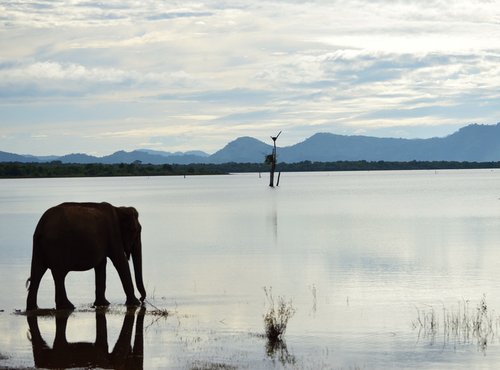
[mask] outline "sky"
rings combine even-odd
[[[216,0],[200,1],[106,0],[48,0],[12,1],[0,1],[0,150],[19,154],[52,155],[79,153],[106,155],[118,150],[151,149],[169,151],[202,150],[211,154],[238,137],[249,136],[271,143],[270,136],[282,131],[277,146],[294,145],[318,132],[385,137],[423,138],[448,135],[469,123],[494,124],[500,121],[500,1],[478,0],[324,0],[308,1],[286,0]]]

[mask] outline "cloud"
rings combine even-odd
[[[497,1],[379,0],[317,0],[304,2],[296,0],[249,1],[245,0],[171,1],[45,1],[31,1],[1,2],[0,7],[0,51],[0,113],[2,130],[23,130],[53,137],[54,131],[45,125],[52,121],[59,129],[84,121],[86,125],[76,143],[91,146],[103,131],[115,147],[148,141],[148,136],[197,135],[197,148],[209,151],[218,148],[236,135],[257,135],[264,131],[283,129],[297,141],[317,131],[380,132],[392,127],[450,127],[471,121],[496,124],[500,111],[497,89],[500,83],[500,8]],[[78,151],[96,151],[78,147]],[[409,129],[405,132],[425,132]]]
[[[25,96],[39,96],[39,97],[60,95],[65,96],[85,95],[105,92],[112,90],[116,91],[121,90],[130,92],[130,88],[138,90],[138,94],[142,95],[141,89],[164,87],[178,88],[192,83],[192,77],[184,71],[180,71],[160,73],[118,69],[113,67],[89,67],[74,63],[61,63],[52,61],[34,62],[14,62],[4,61],[0,66],[0,86],[2,90],[1,95],[7,98],[11,95],[12,97]]]
[[[175,19],[209,17],[213,12],[203,10],[203,3],[193,4],[192,9],[181,2],[164,2],[150,1],[140,4],[132,0],[118,1],[73,1],[55,0],[49,3],[35,0],[30,2],[6,2],[2,4],[2,10],[3,18],[8,20],[8,26],[29,26],[39,28],[48,28],[56,26],[87,26],[94,27],[99,25],[132,24],[144,21],[175,20]]]
[[[189,93],[173,94],[169,93],[151,97],[152,99],[169,100],[175,100],[197,102],[208,103],[248,105],[261,105],[275,101],[276,97],[278,93],[266,90],[258,90],[243,88],[232,88],[234,89],[220,90],[214,90],[194,91]]]
[[[39,80],[46,80],[57,81],[61,80],[72,81],[81,81],[112,82],[121,82],[126,81],[129,77],[124,71],[113,68],[88,68],[82,65],[73,63],[63,64],[55,62],[47,61],[45,62],[37,62],[25,65],[2,69],[0,77],[2,81]]]
[[[161,20],[170,19],[181,18],[202,17],[207,17],[213,15],[213,13],[209,12],[202,12],[180,11],[174,11],[176,12],[171,12],[156,14],[151,15],[146,17],[146,19],[151,20]]]

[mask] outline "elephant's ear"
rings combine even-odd
[[[117,211],[119,217],[120,225],[130,229],[136,229],[138,226],[138,214],[137,210],[133,207],[119,207],[118,206]]]
[[[141,227],[138,220],[138,213],[136,209],[132,207],[118,207],[117,212],[121,234],[124,246],[124,252],[129,260],[132,250],[133,246],[136,242],[140,235]]]

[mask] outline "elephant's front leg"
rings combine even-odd
[[[55,293],[56,309],[74,309],[75,307],[68,299],[66,294],[65,285],[65,278],[68,272],[64,271],[63,272],[51,270],[53,277],[55,285]]]
[[[109,306],[110,304],[105,297],[106,281],[106,270],[107,258],[104,259],[100,264],[95,267],[95,277],[96,291],[95,289],[96,298],[94,304],[95,307],[102,306]]]
[[[135,296],[134,291],[134,287],[132,282],[131,275],[129,267],[128,262],[124,254],[118,256],[111,259],[118,273],[122,283],[125,293],[127,297],[126,304],[128,306],[140,306],[140,302]]]

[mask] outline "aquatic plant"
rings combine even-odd
[[[500,321],[499,317],[495,317],[493,311],[489,309],[486,300],[484,295],[478,303],[475,310],[470,308],[468,300],[459,301],[457,307],[448,309],[443,305],[442,310],[442,315],[439,315],[431,305],[426,309],[417,309],[417,318],[412,324],[413,328],[419,330],[419,336],[430,338],[432,345],[438,335],[442,335],[444,341],[447,343],[452,340],[456,343],[465,344],[475,342],[482,351],[486,350],[488,344],[497,334]]]
[[[439,325],[436,313],[433,307],[431,306],[426,310],[421,310],[417,308],[417,318],[412,324],[414,329],[419,328],[419,337],[423,331],[423,335],[429,337],[433,338],[437,333]]]
[[[192,365],[191,370],[236,370],[237,368],[238,367],[232,365],[221,363],[201,362],[196,362]]]
[[[295,356],[289,352],[285,341],[283,340],[268,340],[266,344],[266,353],[269,358],[273,360],[273,363],[277,359],[283,366],[290,365],[294,365],[296,362]]]
[[[266,337],[272,342],[277,342],[282,340],[286,330],[289,321],[296,311],[291,300],[286,302],[285,298],[278,296],[276,301],[272,294],[272,288],[263,287],[269,305],[269,309],[264,315],[264,321]]]
[[[153,306],[153,310],[149,311],[149,313],[155,316],[166,317],[170,314],[169,313],[167,309],[161,309],[156,306],[149,301],[150,300],[145,300],[145,303],[149,304],[152,308]]]

